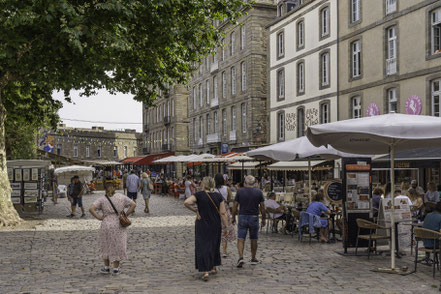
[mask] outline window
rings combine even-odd
[[[214,113],[214,126],[213,124],[214,129],[215,130],[213,130],[216,135],[218,132],[218,113],[216,110]]]
[[[196,118],[193,118],[192,131],[193,138],[194,140],[195,145],[197,141],[196,126]]]
[[[242,118],[241,120],[242,124],[242,132],[245,133],[247,132],[247,116],[246,105],[244,102],[241,106],[241,110]]]
[[[202,139],[203,127],[203,120],[201,115],[199,118],[199,126],[198,124],[199,130],[199,139]]]
[[[285,80],[284,69],[282,69],[277,72],[277,99],[280,100],[284,100],[285,98]]]
[[[119,147],[115,146],[113,148],[113,155],[114,157],[118,157],[118,148]]]
[[[86,158],[89,158],[90,156],[90,146],[88,145],[87,144],[85,148]]]
[[[205,68],[207,72],[210,70],[210,66],[209,59],[208,57],[205,57]]]
[[[57,144],[57,155],[61,155],[62,153],[62,144]]]
[[[198,89],[199,87],[199,106],[202,107],[203,103],[203,95],[202,84],[199,84]]]
[[[391,75],[397,73],[397,43],[396,26],[387,29],[386,34],[387,32],[387,44],[386,69],[386,73],[387,75]]]
[[[356,118],[360,118],[362,117],[361,110],[361,98],[360,96],[356,96],[351,99],[351,108],[352,112],[351,116],[354,120]]]
[[[278,15],[279,17],[284,15],[284,6],[282,2],[278,7]]]
[[[167,116],[171,117],[170,116],[170,101],[168,101],[167,104]]]
[[[197,109],[196,108],[197,94],[196,87],[193,87],[193,109]]]
[[[206,117],[206,135],[210,134],[211,129],[210,114],[207,114]]]
[[[76,145],[74,145],[73,152],[73,157],[78,157],[78,146]]]
[[[284,34],[285,33],[281,32],[277,34],[277,56],[278,58],[282,58],[284,55]]]
[[[231,94],[234,95],[236,94],[236,71],[235,67],[232,67],[231,70]]]
[[[246,43],[246,30],[244,25],[242,25],[240,33],[240,48],[241,50],[245,49]]]
[[[354,23],[360,21],[360,0],[353,0],[349,1],[351,2],[351,23]]]
[[[99,146],[97,148],[97,158],[101,158],[102,153],[101,150],[101,148],[103,147]]]
[[[221,61],[225,61],[225,40],[223,40],[222,43],[221,57]]]
[[[441,89],[440,87],[441,83],[441,79],[438,79],[431,82],[431,90],[432,110],[432,115],[435,116],[440,116],[440,105]]]
[[[353,78],[360,77],[361,75],[361,42],[362,41],[358,40],[352,43],[351,44],[351,49],[352,69],[351,73]]]
[[[213,79],[213,98],[214,100],[218,100],[218,87],[217,76],[214,76]]]
[[[398,103],[397,94],[397,90],[396,88],[392,88],[387,90],[387,100],[388,112],[398,112]]]
[[[431,13],[431,38],[432,54],[436,54],[441,53],[441,9],[439,9]]]
[[[320,12],[320,36],[323,37],[328,36],[330,32],[329,13],[329,7],[324,7]]]
[[[303,94],[305,91],[305,71],[304,62],[299,62],[297,66],[297,93],[299,94]]]
[[[323,87],[329,86],[330,83],[329,78],[329,67],[330,69],[329,62],[329,52],[324,52],[326,53],[321,54],[320,59],[320,85]]]
[[[326,103],[322,103],[320,106],[320,123],[322,124],[329,123],[330,121],[330,105],[327,101]]]
[[[231,109],[231,130],[234,131],[236,130],[236,110],[235,106],[232,106]]]
[[[396,0],[386,0],[386,15],[387,15],[396,11],[397,7],[396,4]]]
[[[301,137],[305,135],[305,115],[304,108],[298,108],[297,111],[297,137]]]
[[[277,132],[278,130],[278,141],[284,141],[285,139],[285,116],[284,112],[281,112],[277,114],[277,123],[278,127]]]
[[[128,147],[126,146],[125,145],[123,151],[124,149],[124,158],[127,158],[128,156]]]
[[[222,112],[222,135],[225,136],[226,136],[227,126],[227,116],[226,109],[223,109]]]
[[[303,48],[305,43],[304,30],[304,21],[299,21],[297,24],[297,48],[299,49]]]
[[[171,113],[172,116],[175,116],[175,102],[176,101],[172,100]]]
[[[210,85],[209,80],[206,80],[206,101],[207,105],[210,104]]]
[[[225,72],[222,72],[222,98],[224,98],[225,99],[227,95],[226,90],[227,92],[226,87],[227,87],[226,74]]]
[[[214,64],[218,63],[217,53],[217,49],[216,48],[212,56],[212,63]]]
[[[246,78],[246,66],[245,62],[242,62],[241,65],[241,91],[245,91],[247,87]]]
[[[230,55],[233,56],[235,52],[235,35],[233,31],[230,35]]]

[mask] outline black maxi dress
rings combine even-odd
[[[221,242],[221,219],[219,214],[212,202],[205,192],[201,191],[194,194],[197,200],[198,209],[201,219],[196,221],[195,228],[195,267],[201,272],[208,272],[212,270],[214,266],[220,266],[221,264],[220,246]],[[219,210],[220,207],[220,203],[224,201],[223,197],[218,193],[209,193],[209,194]]]

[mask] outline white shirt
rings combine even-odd
[[[216,192],[220,193],[223,197],[226,202],[228,198],[228,191],[226,186],[224,184],[222,187],[218,189],[218,188],[215,189],[215,193]]]
[[[271,199],[266,199],[264,203],[265,207],[269,207],[273,209],[276,209],[280,207],[280,206],[275,200]],[[277,218],[283,215],[283,213],[270,213],[269,212],[270,218]]]

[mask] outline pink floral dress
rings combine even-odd
[[[119,221],[119,217],[115,212],[107,198],[104,196],[100,196],[93,204],[97,210],[102,210],[104,218],[101,224],[99,234],[100,254],[100,258],[104,259],[108,259],[111,261],[119,261],[127,259],[127,255],[126,251],[127,247],[127,228],[122,227]],[[125,208],[130,206],[133,200],[120,193],[115,193],[110,199],[118,212],[120,212]]]

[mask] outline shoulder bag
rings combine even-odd
[[[151,177],[147,178],[148,184],[148,188],[151,192],[152,191],[154,190],[154,187],[151,179],[149,178]]]
[[[123,209],[121,213],[118,213],[118,212],[112,202],[110,198],[106,195],[106,197],[110,203],[115,212],[119,217],[119,220],[122,227],[127,227],[131,225],[131,222],[124,211]]]
[[[219,215],[220,217],[221,215],[218,208],[213,200],[209,194],[210,193],[208,193],[204,191],[205,193],[209,198],[213,204],[217,211]]]

